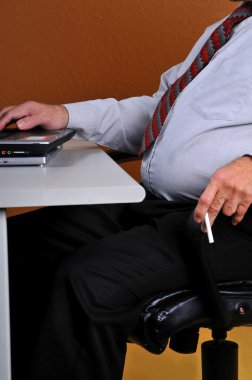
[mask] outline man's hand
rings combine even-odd
[[[10,124],[15,122],[20,130],[28,130],[38,125],[42,126],[45,130],[61,129],[65,128],[68,122],[68,113],[65,107],[58,105],[50,105],[39,103],[33,101],[29,101],[19,105],[6,107],[0,110],[0,131]]]
[[[252,201],[252,158],[245,156],[231,162],[218,170],[213,175],[209,183],[200,198],[196,207],[194,217],[196,222],[202,223],[202,230],[206,231],[204,224],[204,219],[206,212],[208,212],[211,225],[213,225],[215,219],[220,211],[227,216],[232,216],[232,224],[236,225],[241,222]]]

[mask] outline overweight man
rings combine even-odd
[[[152,96],[135,97],[120,101],[113,99],[102,99],[62,105],[48,105],[30,101],[19,105],[2,108],[0,112],[0,131],[15,120],[19,130],[27,130],[39,125],[48,130],[74,127],[78,139],[87,139],[114,149],[141,155],[141,171],[142,185],[146,191],[146,198],[141,204],[51,207],[8,219],[9,245],[13,380],[121,380],[123,375],[127,339],[137,322],[146,298],[157,292],[192,286],[192,278],[198,273],[191,262],[185,232],[186,222],[191,212],[205,233],[204,216],[209,213],[216,244],[208,246],[208,253],[217,281],[252,278],[252,160],[252,2],[247,1],[238,5],[231,14],[207,28],[184,61],[162,74],[159,90]]]

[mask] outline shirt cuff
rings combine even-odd
[[[98,107],[91,101],[84,102],[64,104],[62,105],[67,109],[69,117],[67,128],[72,128],[76,130],[76,138],[86,139],[90,139],[92,136],[92,132],[94,132],[96,128],[99,124],[100,116],[100,111]]]

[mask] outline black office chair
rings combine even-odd
[[[252,280],[243,279],[236,281],[216,284],[207,257],[204,253],[204,248],[206,243],[206,234],[201,233],[200,229],[191,216],[187,228],[192,244],[192,250],[198,263],[199,283],[197,290],[187,289],[180,289],[155,295],[148,300],[143,309],[141,317],[129,341],[137,344],[154,354],[161,354],[166,348],[169,340],[169,347],[176,352],[186,354],[196,352],[200,327],[211,328],[213,340],[205,342],[201,345],[202,363],[202,380],[238,380],[238,345],[234,342],[226,340],[228,331],[237,326],[245,326],[252,325]],[[112,158],[119,163],[136,158],[117,152],[109,152]]]

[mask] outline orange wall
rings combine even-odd
[[[208,24],[221,18],[235,6],[226,0],[92,0],[1,0],[0,25],[0,106],[17,103],[29,99],[52,103],[60,103],[102,97],[112,97],[123,98],[134,95],[151,94],[156,90],[159,83],[160,74],[167,68],[183,59],[196,39]]]

